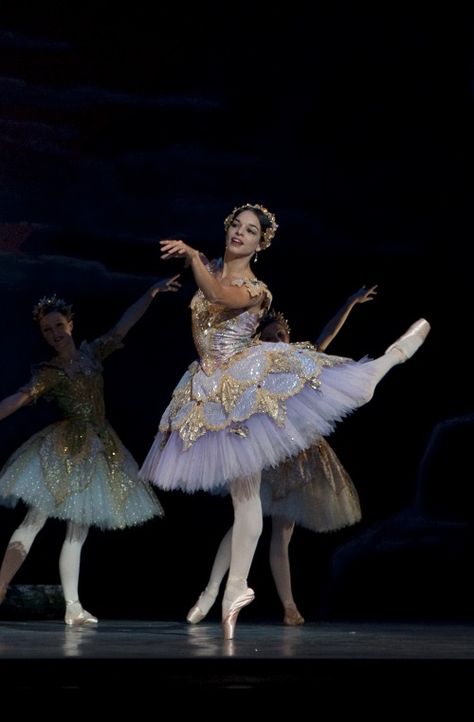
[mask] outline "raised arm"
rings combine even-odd
[[[264,293],[252,298],[245,288],[231,285],[224,280],[219,280],[208,270],[203,260],[203,255],[180,240],[165,240],[160,242],[162,254],[161,258],[165,260],[172,258],[183,258],[192,270],[196,283],[208,301],[232,309],[246,308],[260,306],[264,297]]]
[[[141,318],[144,314],[157,294],[170,291],[174,292],[178,291],[181,286],[178,280],[180,273],[172,277],[156,283],[152,286],[131,306],[126,310],[118,322],[111,331],[112,334],[123,338],[130,330]]]
[[[22,407],[29,403],[31,399],[30,394],[20,391],[3,399],[0,403],[0,420],[5,418],[14,413]]]
[[[341,329],[355,305],[373,300],[377,292],[377,284],[367,289],[364,285],[348,298],[343,305],[331,320],[326,325],[318,337],[315,343],[319,351],[324,351]]]

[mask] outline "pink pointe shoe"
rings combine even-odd
[[[226,613],[223,617],[222,622],[224,638],[226,640],[230,640],[234,638],[234,634],[237,618],[240,610],[249,604],[254,600],[255,596],[254,590],[247,588],[246,591],[239,595],[231,604]]]
[[[82,608],[82,606],[78,600],[73,601],[66,601],[66,609],[64,621],[65,621],[66,625],[71,626],[90,625],[98,623],[98,619]]]
[[[197,602],[189,611],[186,618],[187,622],[191,624],[196,624],[200,622],[207,616],[207,612],[205,612],[200,608],[199,604],[203,596],[203,592],[199,598]]]
[[[425,319],[421,318],[410,326],[406,332],[385,350],[385,355],[393,350],[397,350],[402,355],[402,362],[404,362],[413,356],[414,354],[424,342],[431,328],[429,322]]]
[[[188,623],[192,624],[196,624],[200,622],[205,618],[215,602],[219,589],[218,585],[213,585],[211,584],[201,593],[196,603],[189,611],[186,618]]]

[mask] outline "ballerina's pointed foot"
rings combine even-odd
[[[207,615],[200,608],[197,602],[189,611],[186,618],[187,622],[191,624],[196,624],[202,621]]]
[[[224,638],[226,640],[230,640],[234,638],[234,635],[237,618],[240,610],[252,602],[255,598],[255,594],[253,590],[247,587],[246,591],[239,595],[230,605],[223,617],[222,622]]]
[[[82,608],[82,606],[78,600],[74,601],[66,601],[66,609],[64,621],[69,626],[93,625],[98,623],[98,619]]]
[[[285,625],[290,626],[296,626],[304,624],[305,620],[295,605],[289,605],[285,607],[285,612],[283,621]]]
[[[186,618],[187,622],[191,624],[196,624],[202,621],[207,615],[207,611],[204,611],[199,605],[201,601],[202,604],[203,592],[199,598],[197,602],[189,611]]]
[[[426,319],[421,318],[410,326],[406,332],[398,339],[386,349],[385,354],[387,354],[394,350],[398,351],[400,354],[403,362],[411,358],[414,354],[424,342],[431,328],[429,323]]]
[[[202,621],[207,615],[214,603],[217,595],[217,590],[210,592],[205,589],[200,595],[196,603],[189,611],[186,618],[188,623],[192,624],[196,624]]]

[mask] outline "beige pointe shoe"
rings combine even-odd
[[[403,363],[414,355],[414,354],[424,342],[431,328],[430,324],[427,320],[422,318],[412,324],[406,332],[385,350],[385,355],[394,350],[397,350],[401,355]]]
[[[98,623],[98,619],[82,608],[82,606],[78,600],[66,601],[66,609],[64,621],[65,621],[66,625],[73,626],[97,624]]]

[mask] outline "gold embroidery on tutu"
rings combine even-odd
[[[230,413],[235,406],[243,391],[243,383],[229,375],[222,376],[218,391],[213,400],[221,402],[227,414]],[[251,384],[244,384],[247,387]]]
[[[270,393],[262,388],[257,388],[256,397],[256,404],[255,402],[253,413],[264,413],[269,415],[280,427],[284,425],[286,414],[284,407],[281,403],[279,398],[275,395]]]
[[[122,444],[105,418],[102,371],[100,360],[122,345],[118,336],[103,336],[90,344],[81,344],[79,357],[71,364],[54,359],[35,368],[32,380],[22,390],[28,393],[33,401],[42,395],[55,400],[65,418],[61,421],[52,424],[36,434],[21,447],[22,455],[16,465],[14,476],[20,476],[31,462],[31,454],[39,453],[44,482],[54,501],[55,506],[59,507],[73,494],[84,491],[90,485],[97,458],[102,455],[107,467],[106,481],[116,508],[122,508],[130,493],[139,482],[122,471],[125,456]],[[13,478],[10,485],[13,489],[14,482]]]

